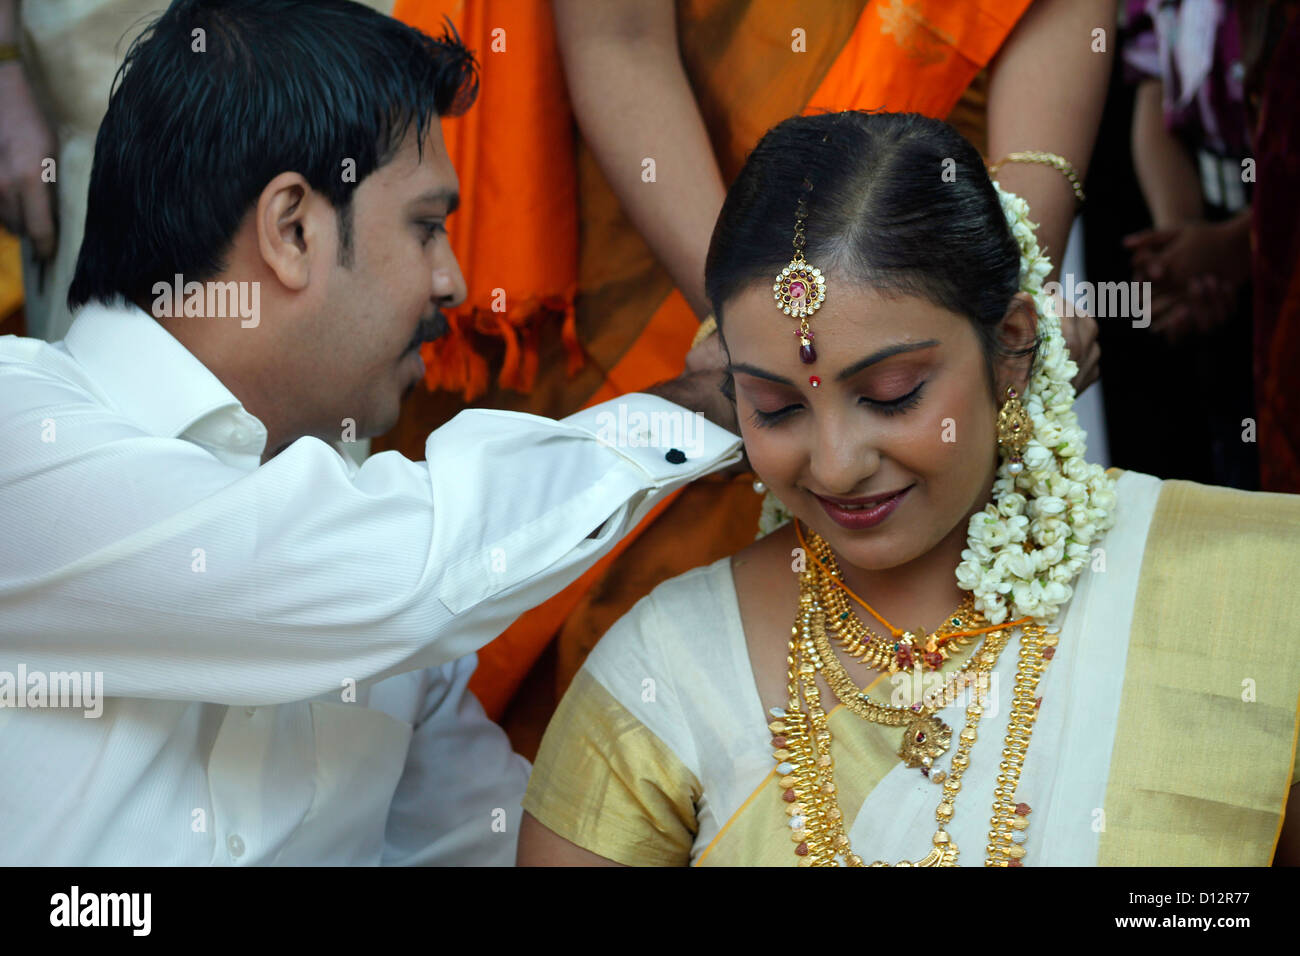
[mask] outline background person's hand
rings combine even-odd
[[[1214,223],[1192,221],[1168,228],[1146,230],[1126,237],[1123,244],[1132,252],[1135,280],[1166,284],[1172,289],[1184,286],[1193,279],[1212,275],[1237,284],[1245,280],[1250,267],[1248,230],[1243,230],[1237,221]]]
[[[17,236],[30,238],[39,259],[50,259],[58,247],[54,215],[54,184],[42,182],[42,160],[56,157],[57,143],[49,124],[38,107],[24,71],[18,61],[7,61],[0,65],[0,103],[5,104],[0,119],[0,224]]]
[[[1240,216],[1233,220],[1213,224],[1198,220],[1163,229],[1151,229],[1126,237],[1123,244],[1133,252],[1134,279],[1151,283],[1153,292],[1151,330],[1175,344],[1197,335],[1203,335],[1229,319],[1236,309],[1238,289],[1248,279],[1250,266],[1248,220]]]
[[[1237,308],[1239,286],[1212,274],[1199,278],[1193,278],[1181,288],[1170,291],[1162,284],[1163,291],[1153,298],[1151,330],[1161,335],[1172,344],[1179,344],[1193,337],[1206,334],[1230,319]]]
[[[1060,320],[1061,331],[1070,355],[1078,367],[1073,383],[1077,396],[1099,379],[1101,352],[1099,342],[1097,321],[1089,314],[1074,306],[1072,316],[1065,315],[1058,295],[1057,309]]]

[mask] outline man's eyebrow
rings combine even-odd
[[[459,194],[457,190],[446,188],[426,192],[410,201],[408,205],[414,206],[426,203],[434,203],[445,202],[447,207],[446,215],[450,215],[457,210],[459,203]]]
[[[883,348],[842,370],[837,376],[837,380],[843,381],[872,365],[896,355],[933,347],[942,344],[934,339],[916,343],[901,343]],[[746,363],[732,363],[726,369],[731,372],[740,372],[788,386],[798,387],[787,378]]]

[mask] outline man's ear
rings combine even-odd
[[[997,338],[1005,352],[1018,352],[1028,349],[1034,345],[1037,335],[1038,315],[1032,296],[1024,292],[1018,292],[1011,300],[998,327]],[[1026,393],[1032,371],[1032,354],[1001,358],[998,363],[998,401],[1004,397],[1007,386],[1013,386],[1020,396]]]
[[[255,212],[255,225],[259,252],[266,265],[286,288],[299,291],[306,287],[310,279],[312,259],[321,254],[320,244],[324,238],[316,227],[316,217],[311,215],[314,202],[320,200],[302,175],[294,172],[286,172],[278,175],[265,186],[258,199]]]

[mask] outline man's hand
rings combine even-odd
[[[56,156],[57,144],[49,124],[39,109],[21,64],[17,61],[0,62],[0,103],[4,103],[3,118],[0,122],[0,224],[17,236],[29,237],[39,258],[50,259],[57,248],[53,198],[53,184],[42,182],[42,161]]]
[[[727,358],[721,344],[720,336],[715,332],[706,338],[688,352],[685,361],[685,368],[688,373],[693,372],[722,369],[726,366]]]
[[[726,378],[727,356],[722,347],[719,334],[709,336],[689,351],[685,360],[685,372],[677,378],[645,389],[645,391],[704,414],[707,419],[735,434],[740,434],[734,402],[722,393],[721,388]],[[740,461],[720,473],[727,475],[745,474],[752,470],[746,455]]]
[[[735,434],[740,434],[734,404],[722,394],[721,387],[726,375],[719,369],[703,371],[687,371],[677,378],[648,387],[643,391],[660,397],[694,411],[702,412],[708,420]]]

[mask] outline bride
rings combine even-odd
[[[1279,834],[1294,775],[1300,604],[1289,578],[1300,561],[1300,499],[1172,481],[1090,465],[1072,408],[1074,371],[1042,280],[1049,270],[1021,201],[992,184],[975,149],[943,123],[914,115],[852,112],[789,119],[763,137],[730,190],[713,235],[705,278],[729,361],[730,385],[750,463],[769,493],[772,531],[740,553],[661,584],[609,631],[577,674],[546,733],[526,795],[519,863],[666,865],[1264,865],[1293,853],[1293,833]]]

